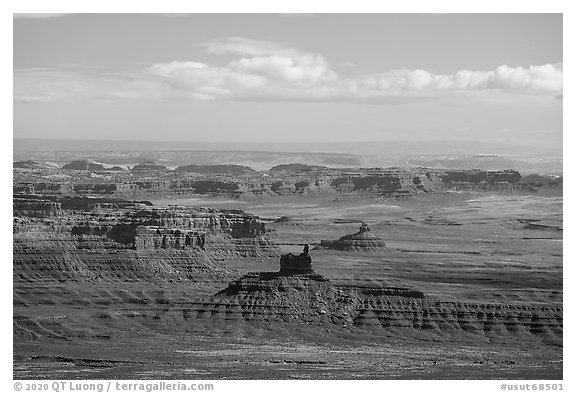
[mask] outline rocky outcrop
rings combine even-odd
[[[353,234],[343,236],[339,239],[334,241],[326,240],[322,240],[319,248],[339,250],[342,251],[371,252],[381,252],[385,250],[385,242],[380,238],[372,233],[369,227],[366,223],[362,223],[359,229],[359,231]]]

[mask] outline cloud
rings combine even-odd
[[[249,39],[242,37],[233,37],[222,40],[211,41],[201,45],[208,51],[215,54],[232,54],[242,56],[239,60],[232,61],[228,66],[231,70],[254,75],[262,75],[278,82],[301,83],[307,83],[312,84],[322,82],[329,82],[337,79],[336,73],[329,68],[329,64],[323,56],[306,52],[273,42]]]
[[[336,80],[337,76],[335,72],[329,69],[328,64],[320,57],[297,57],[293,58],[278,56],[267,56],[265,57],[242,58],[229,64],[230,69],[243,73],[254,75],[261,75],[266,77],[273,81],[284,83],[313,84],[330,82]]]
[[[206,64],[194,62],[179,62],[175,61],[170,63],[162,63],[153,65],[144,71],[146,76],[150,76],[157,84],[168,86],[173,89],[179,95],[189,95],[194,98],[205,100],[221,98],[229,98],[248,90],[257,89],[267,84],[266,78],[262,76],[249,74],[235,71],[231,68],[210,66]]]
[[[563,74],[562,65],[555,66],[550,64],[539,66],[532,66],[527,69],[520,67],[512,68],[504,65],[497,68],[494,73],[490,75],[490,79],[487,85],[497,88],[509,89],[532,90],[557,91],[562,89],[563,81]]]
[[[72,68],[14,70],[14,100],[22,102],[37,102],[91,100],[109,101],[134,99],[213,100],[223,99],[232,100],[343,101],[374,102],[422,99],[438,99],[456,97],[463,99],[472,97],[501,102],[508,97],[528,96],[535,97],[543,96],[556,97],[562,94],[563,78],[563,63],[523,67],[500,66],[493,70],[460,70],[450,74],[436,74],[423,69],[403,69],[343,78],[338,75],[323,56],[269,41],[254,40],[242,37],[233,37],[199,44],[208,52],[219,55],[233,55],[232,59],[218,65],[194,61],[180,61],[164,62],[116,73],[108,73]]]
[[[511,92],[537,93],[546,92],[557,92],[562,90],[563,80],[562,64],[547,64],[539,66],[531,66],[527,68],[519,67],[514,68],[503,65],[489,71],[480,71],[462,70],[450,75],[434,74],[424,70],[395,70],[386,73],[366,76],[358,80],[374,84],[373,88],[380,91],[397,92],[463,92],[470,91]]]

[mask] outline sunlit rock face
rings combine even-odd
[[[176,207],[158,208],[145,201],[110,200],[101,198],[42,197],[35,195],[15,195],[13,203],[13,255],[15,280],[63,281],[156,279],[190,279],[195,280],[213,277],[232,277],[235,273],[229,267],[235,260],[254,259],[260,261],[276,259],[279,255],[276,245],[267,237],[264,223],[257,217],[239,210],[225,210],[205,208]]]

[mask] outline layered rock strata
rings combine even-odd
[[[266,228],[259,218],[239,210],[223,210],[203,208],[183,208],[179,207],[157,208],[144,203],[118,200],[109,203],[98,200],[58,200],[32,197],[26,198],[14,197],[14,231],[13,238],[14,278],[20,280],[90,280],[111,278],[118,279],[147,279],[151,278],[192,279],[196,272],[206,268],[202,274],[213,271],[216,277],[238,258],[256,258],[266,260],[278,257],[277,247],[266,236]]]
[[[366,329],[376,332],[405,332],[412,331],[416,334],[431,335],[439,339],[454,336],[465,336],[472,340],[483,340],[498,341],[512,338],[542,341],[549,344],[561,343],[563,332],[563,312],[561,307],[448,302],[428,297],[416,289],[393,287],[334,286],[330,281],[312,270],[309,255],[282,257],[283,264],[279,272],[263,273],[250,273],[231,283],[212,298],[194,304],[185,310],[186,318],[214,318],[226,321],[267,323],[298,322],[335,328]],[[286,269],[288,259],[292,268]]]
[[[268,171],[256,171],[248,167],[236,165],[187,165],[172,170],[152,162],[146,162],[136,165],[129,171],[104,169],[87,161],[78,161],[61,168],[42,168],[38,165],[33,166],[15,163],[13,193],[35,193],[65,196],[109,196],[121,198],[178,195],[201,195],[232,198],[263,196],[332,196],[345,198],[356,197],[369,197],[405,200],[417,195],[448,190],[490,190],[494,191],[535,190],[533,183],[524,183],[520,174],[516,171],[453,170],[422,168],[407,169],[383,168],[341,169],[290,164],[273,168]]]

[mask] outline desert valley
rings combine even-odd
[[[288,379],[292,378],[397,379],[521,378],[562,379],[563,318],[562,293],[562,178],[503,170],[411,168],[351,168],[291,163],[260,170],[237,164],[196,164],[170,168],[148,160],[128,168],[79,158],[63,165],[35,160],[14,162],[14,270],[14,378],[176,378]]]

